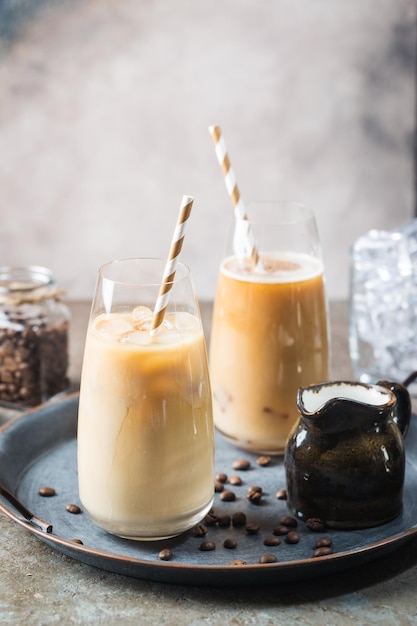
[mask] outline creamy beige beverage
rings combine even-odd
[[[302,385],[325,381],[328,376],[328,335],[322,261],[303,254],[261,254],[264,270],[254,271],[249,264],[234,257],[226,258],[221,267],[215,303],[210,350],[210,367],[215,425],[222,434],[240,447],[256,451],[275,453],[283,452],[289,432],[298,416],[296,401],[298,388]]]
[[[100,315],[91,321],[87,334],[81,384],[78,432],[78,463],[80,498],[84,507],[93,520],[111,533],[134,539],[149,539],[175,535],[198,523],[211,507],[213,499],[213,432],[211,398],[205,345],[200,320],[186,312],[167,314],[162,326],[153,336],[149,333],[151,312],[144,307],[137,307],[131,314],[117,313]]]

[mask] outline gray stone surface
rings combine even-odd
[[[111,259],[128,256],[165,256],[182,194],[194,195],[196,199],[182,258],[192,268],[199,298],[212,298],[231,208],[207,130],[209,123],[221,124],[244,199],[294,198],[312,206],[316,212],[326,261],[330,297],[346,298],[348,287],[348,249],[353,240],[371,227],[391,228],[410,220],[413,210],[413,172],[412,151],[415,116],[416,3],[411,0],[224,0],[219,4],[202,0],[132,0],[99,2],[95,0],[4,0],[0,5],[0,181],[1,196],[0,263],[16,265],[36,263],[51,266],[71,298],[91,298],[98,265]]]

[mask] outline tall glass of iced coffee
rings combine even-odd
[[[234,219],[227,253],[221,265],[215,302],[210,347],[210,367],[215,425],[222,435],[237,446],[244,449],[272,454],[283,454],[288,435],[298,416],[296,402],[298,388],[303,385],[327,380],[329,355],[328,319],[321,251],[315,217],[309,209],[294,203],[282,203],[248,204],[246,208],[249,219]],[[255,245],[257,253],[256,262],[250,253]]]
[[[157,259],[129,259],[109,263],[100,269],[87,332],[81,382],[78,429],[78,468],[80,499],[85,510],[99,526],[118,536],[139,540],[156,540],[179,534],[192,527],[202,519],[211,507],[213,499],[213,474],[214,452],[212,406],[206,351],[200,315],[189,270],[185,265],[178,264],[163,323],[152,331],[153,308],[157,298],[165,262]]]

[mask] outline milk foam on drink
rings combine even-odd
[[[215,425],[222,434],[240,447],[261,452],[279,453],[284,451],[287,437],[298,416],[296,401],[299,386],[328,380],[328,332],[322,261],[304,254],[280,253],[261,253],[263,269],[253,269],[250,264],[234,257],[225,258],[220,271],[214,311],[210,349],[210,367]]]
[[[78,434],[78,466],[80,498],[87,513],[101,526],[110,532],[128,538],[149,539],[175,535],[197,524],[211,507],[213,499],[213,432],[211,398],[205,345],[200,320],[186,312],[167,314],[162,326],[153,336],[150,332],[151,310],[138,306],[133,313],[116,313],[101,315],[92,320],[87,333],[81,383]]]

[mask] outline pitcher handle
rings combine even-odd
[[[398,383],[384,380],[377,383],[377,384],[385,387],[391,390],[394,394],[396,398],[396,404],[395,413],[393,419],[398,426],[402,434],[403,438],[405,438],[408,431],[410,421],[412,413],[411,399],[408,391],[407,386],[417,378],[417,372],[415,372],[407,378],[403,383]]]

